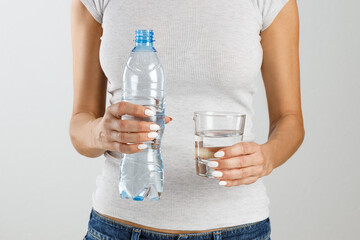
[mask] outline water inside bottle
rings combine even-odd
[[[148,107],[154,111],[157,115],[146,118],[139,118],[123,114],[122,119],[149,121],[157,123],[161,128],[156,139],[146,142],[147,148],[139,152],[131,154],[122,154],[120,166],[119,187],[120,196],[124,199],[132,199],[140,202],[146,198],[153,200],[159,200],[163,191],[164,173],[164,167],[162,161],[160,145],[165,126],[164,122],[165,112],[165,72],[157,53],[153,45],[153,30],[139,29],[136,32],[135,46],[130,55],[123,71],[121,94],[121,100]]]
[[[155,99],[156,105],[154,106],[144,106],[148,107],[154,111],[156,115],[146,118],[141,118],[129,115],[123,115],[122,119],[147,121],[156,122],[161,128],[157,131],[158,135],[155,139],[143,143],[147,145],[146,149],[140,152],[132,154],[123,154],[121,165],[119,188],[121,198],[126,199],[132,199],[140,202],[146,198],[153,200],[158,200],[160,199],[163,188],[164,179],[163,174],[164,167],[162,161],[160,145],[162,136],[164,131],[164,104],[162,99]],[[129,100],[134,103],[140,104],[141,98],[131,99]]]

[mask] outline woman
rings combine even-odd
[[[73,0],[72,11],[72,31],[74,70],[74,102],[70,133],[73,145],[80,154],[89,157],[105,156],[104,172],[97,178],[88,230],[85,239],[178,239],[182,238],[203,239],[270,239],[269,201],[262,179],[286,161],[300,146],[304,137],[303,119],[301,110],[298,47],[298,12],[295,0],[164,1],[112,0]],[[150,110],[143,106],[123,102],[113,103],[121,94],[122,68],[133,46],[134,33],[136,29],[153,29],[157,40],[155,47],[158,51],[167,74],[166,121],[167,125],[162,141],[162,150],[165,168],[164,190],[160,201],[137,201],[121,199],[118,192],[119,156],[123,153],[129,154],[142,151],[141,142],[149,141],[148,133],[154,131],[150,129],[151,122],[120,120],[123,113],[146,118]],[[218,166],[212,166],[217,172],[216,178],[212,179],[196,176],[194,167],[193,112],[200,110],[243,112],[247,115],[243,142],[223,149],[216,155]],[[261,69],[268,102],[270,125],[268,142],[257,144],[252,129],[252,97],[256,90],[254,81]],[[105,109],[106,91],[110,92],[110,106]]]

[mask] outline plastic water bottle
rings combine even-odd
[[[122,116],[122,119],[138,120],[156,122],[160,127],[157,138],[148,142],[143,142],[147,145],[146,149],[134,154],[122,154],[120,169],[119,190],[122,199],[132,199],[137,201],[141,201],[148,197],[152,200],[159,200],[163,190],[164,174],[160,145],[165,126],[164,118],[165,116],[165,72],[153,44],[153,30],[136,30],[136,36],[135,45],[129,57],[123,73],[122,86],[122,96],[121,100],[148,107],[154,111],[157,115],[146,118],[140,118],[128,115]]]

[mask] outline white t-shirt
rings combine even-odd
[[[108,79],[108,91],[112,96],[110,101],[121,96],[122,70],[134,45],[135,29],[153,29],[156,49],[166,71],[166,115],[171,116],[174,120],[166,126],[161,145],[165,171],[164,191],[159,201],[146,200],[139,202],[120,198],[118,189],[120,154],[115,152],[106,152],[103,172],[96,180],[96,189],[93,194],[93,207],[98,212],[135,223],[155,228],[179,230],[203,230],[237,225],[255,222],[269,217],[269,200],[262,179],[252,184],[230,187],[218,186],[218,179],[211,179],[198,176],[195,172],[194,125],[192,112],[201,110],[222,111],[233,111],[246,113],[244,141],[254,141],[255,137],[252,131],[252,119],[254,112],[252,105],[252,99],[256,89],[254,82],[260,71],[263,55],[260,33],[268,27],[288,0],[186,0],[182,1],[172,0],[145,1],[135,0],[81,0],[95,19],[102,24],[103,30],[100,52],[101,65]]]

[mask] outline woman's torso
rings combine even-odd
[[[269,200],[262,179],[250,185],[231,187],[218,186],[218,179],[210,179],[197,176],[195,172],[195,163],[193,112],[201,110],[224,111],[235,111],[247,114],[244,136],[244,141],[254,141],[255,137],[252,132],[252,119],[253,115],[252,98],[256,91],[255,80],[259,73],[262,60],[262,50],[260,42],[261,16],[251,0],[173,1],[168,0],[154,1],[124,0],[120,1],[110,0],[103,3],[102,23],[103,33],[100,54],[101,65],[109,81],[108,90],[111,96],[110,104],[121,96],[121,81],[123,67],[134,44],[133,40],[136,29],[154,29],[155,45],[166,72],[166,113],[175,120],[166,126],[162,142],[162,153],[165,167],[164,190],[160,202],[146,201],[140,202],[120,199],[118,188],[119,166],[121,154],[117,152],[106,152],[103,173],[97,178],[96,189],[93,194],[93,206],[95,210],[107,216],[153,228],[165,230],[178,230],[195,231],[228,227],[263,220],[269,216]],[[87,1],[104,1],[102,0],[82,0]]]

